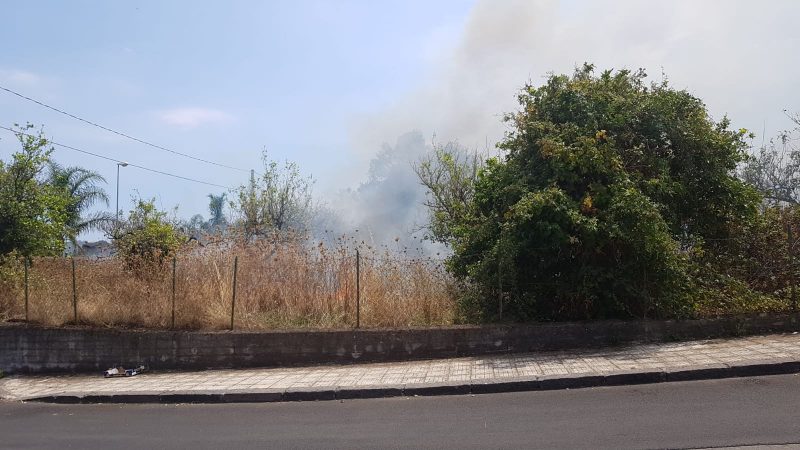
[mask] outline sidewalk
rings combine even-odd
[[[405,362],[287,368],[218,370],[194,372],[159,372],[156,366],[151,372],[128,378],[103,379],[102,375],[12,376],[0,380],[0,398],[7,400],[29,400],[71,403],[86,402],[164,402],[168,403],[318,400],[424,395],[470,394],[677,381],[800,372],[800,334],[795,333],[730,339],[639,345],[593,350],[550,353],[534,353]]]

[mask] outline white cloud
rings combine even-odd
[[[6,83],[21,86],[34,86],[39,84],[43,81],[43,77],[32,72],[16,69],[0,69],[0,80]]]
[[[165,124],[187,128],[192,128],[203,125],[212,124],[219,124],[231,122],[234,118],[231,114],[217,109],[194,107],[188,107],[184,108],[176,108],[161,111],[157,113],[158,118]]]

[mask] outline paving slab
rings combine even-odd
[[[0,399],[14,401],[45,401],[67,403],[197,403],[299,401],[427,395],[475,394],[545,389],[566,389],[588,387],[792,373],[800,373],[800,334],[794,333],[672,343],[630,345],[603,349],[515,354],[403,362],[283,368],[209,370],[190,372],[159,372],[157,367],[143,374],[127,378],[103,378],[102,374],[16,375],[0,379]]]

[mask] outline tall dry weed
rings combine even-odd
[[[356,317],[356,255],[342,244],[331,248],[321,245],[310,247],[301,239],[275,239],[248,243],[225,241],[185,248],[176,256],[175,285],[175,322],[178,329],[225,329],[230,325],[233,290],[234,258],[238,258],[234,320],[236,329],[319,328],[339,328],[355,326]],[[390,253],[364,249],[360,264],[360,324],[365,327],[393,327],[453,324],[456,309],[454,283],[439,261],[398,257]],[[98,260],[75,258],[78,323],[109,327],[120,326],[166,328],[171,326],[172,308],[172,261],[132,273],[120,260],[113,258]],[[30,269],[30,320],[49,325],[63,325],[73,322],[73,297],[71,264],[69,258],[35,258]],[[21,282],[0,285],[0,312],[6,319],[21,316]]]

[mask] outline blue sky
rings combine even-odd
[[[348,164],[348,118],[354,113],[380,108],[383,103],[409,89],[424,73],[427,54],[448,29],[457,30],[469,10],[470,2],[244,2],[30,2],[21,2],[0,23],[0,40],[6,43],[0,59],[0,81],[5,86],[100,123],[169,148],[240,167],[258,167],[260,151],[265,145],[274,157],[296,159],[305,171],[322,176]],[[0,123],[29,122],[43,125],[53,140],[144,165],[231,186],[243,182],[247,174],[204,165],[127,141],[4,93],[0,98]],[[165,207],[179,204],[183,214],[204,210],[208,188],[125,168],[121,178],[121,198],[133,188],[146,196],[158,196]],[[94,168],[113,181],[115,164],[57,149],[56,158],[64,162]],[[13,137],[2,136],[1,150],[4,157],[14,150]]]
[[[336,190],[357,185],[364,177],[368,162],[383,142],[393,143],[402,133],[415,129],[441,140],[456,139],[468,146],[491,145],[503,136],[499,115],[514,108],[514,92],[527,81],[539,82],[548,71],[566,72],[586,60],[602,68],[644,67],[658,80],[663,69],[676,86],[688,89],[706,101],[716,118],[729,113],[735,125],[770,134],[788,126],[781,110],[800,111],[800,62],[796,56],[800,43],[800,2],[692,1],[658,2],[616,1],[541,2],[518,0],[486,1],[289,1],[171,2],[19,1],[0,21],[0,84],[78,115],[166,147],[238,167],[258,168],[260,151],[265,146],[275,158],[295,160],[318,180],[315,191],[324,198]],[[42,125],[53,140],[142,165],[231,186],[245,182],[246,174],[181,158],[115,136],[0,92],[0,125],[29,122]],[[178,205],[181,217],[206,212],[206,194],[220,190],[127,168],[123,169],[120,186],[121,207],[126,209],[133,190],[146,197],[156,197],[164,209]],[[66,164],[87,166],[105,175],[113,199],[115,164],[65,150],[56,150],[56,159]],[[0,159],[17,149],[13,136],[1,132]]]

